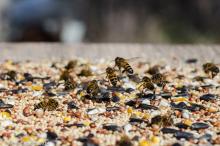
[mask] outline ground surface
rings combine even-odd
[[[218,64],[218,46],[209,47],[205,46],[166,46],[159,45],[155,46],[149,45],[91,45],[29,44],[1,44],[1,52],[0,57],[2,61],[6,59],[19,60],[24,62],[16,62],[9,60],[0,64],[0,145],[61,145],[110,146],[114,145],[123,146],[135,145],[144,146],[156,146],[163,145],[170,146],[175,145],[220,145],[220,125],[219,74],[212,79],[203,70],[201,64],[207,60],[213,60]],[[142,57],[135,61],[130,63],[135,72],[135,76],[129,76],[116,71],[120,82],[117,83],[117,87],[113,87],[106,77],[105,70],[108,66],[114,67],[114,62],[111,62],[115,56],[125,56],[126,58],[137,57]],[[150,77],[155,90],[143,90],[138,88],[144,75]],[[92,94],[87,90],[89,83],[93,80],[97,80],[99,89],[97,94]],[[153,80],[153,75],[159,72],[164,76],[163,80],[166,84],[163,88]],[[66,67],[69,59],[73,59],[78,56],[77,63],[71,67]],[[155,73],[149,72],[150,68],[155,67],[157,64]],[[68,77],[60,76],[67,70]],[[81,70],[88,70],[92,72],[87,74]],[[185,59],[191,59],[187,63]]]

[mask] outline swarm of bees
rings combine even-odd
[[[131,75],[134,75],[134,71],[130,64],[128,63],[130,59],[125,59],[120,57],[116,57],[114,60],[115,65],[112,67],[107,67],[104,74],[106,74],[106,78],[111,86],[114,87],[120,87],[121,82],[120,81],[120,75],[125,74],[126,74],[129,79]],[[143,93],[146,90],[152,91],[155,95],[156,89],[157,87],[161,87],[163,91],[165,89],[164,88],[167,84],[166,77],[165,75],[160,73],[160,66],[156,65],[157,66],[150,67],[148,71],[144,72],[151,76],[150,77],[146,76],[142,77],[143,78],[139,80],[137,89]],[[77,61],[73,60],[68,63],[65,67],[65,69],[62,73],[60,77],[60,80],[64,80],[64,84],[65,88],[64,90],[68,91],[73,90],[78,86],[74,79],[71,75],[71,72],[74,72],[74,68],[76,67],[77,63]],[[86,83],[85,91],[89,97],[95,97],[101,93],[101,88],[99,87],[99,83],[101,84],[98,79],[94,79]],[[54,110],[58,107],[58,103],[56,100],[52,99],[48,98],[50,99],[45,99],[39,103],[35,105],[34,106],[35,109],[41,108],[45,110]],[[203,65],[203,70],[210,78],[214,78],[219,72],[219,68],[215,64],[211,63],[206,63],[204,64]],[[166,117],[156,117],[152,119],[152,124],[159,123],[157,122],[167,125],[166,123],[171,123],[173,122],[168,120],[170,119],[165,116]],[[87,68],[85,68],[81,70],[81,72],[77,75],[80,76],[91,76],[93,72]],[[7,77],[8,75],[12,80],[15,76],[15,73],[12,71],[7,73]]]

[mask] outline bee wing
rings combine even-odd
[[[131,57],[133,58],[124,59],[129,62],[132,61],[137,61],[135,60],[139,59],[143,57]],[[109,62],[114,62],[115,60],[116,59],[112,60]]]
[[[142,58],[140,57],[134,57],[126,59],[126,61],[130,62],[135,61],[138,59]]]

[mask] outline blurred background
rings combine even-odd
[[[33,41],[58,42],[115,42],[148,43],[220,43],[220,0],[125,0],[42,0],[0,0],[0,41],[19,42]]]

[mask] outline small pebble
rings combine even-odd
[[[41,118],[43,117],[44,113],[43,109],[36,109],[35,112],[36,117]]]
[[[190,114],[189,114],[188,110],[183,110],[182,113],[182,117],[186,119],[189,119],[190,118]]]
[[[23,110],[23,115],[26,117],[30,116],[31,115],[32,115],[30,106],[26,106]]]
[[[88,109],[87,112],[88,115],[98,114],[106,112],[106,110],[102,108],[96,108],[92,109]]]

